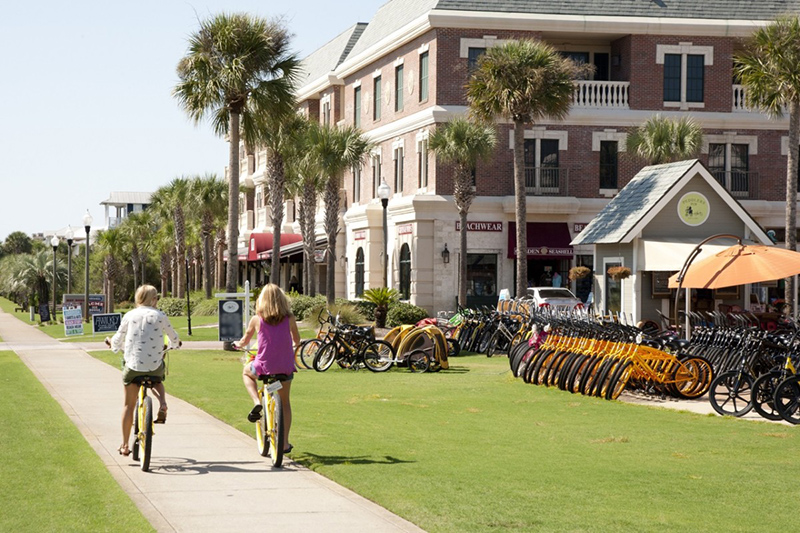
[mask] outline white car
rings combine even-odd
[[[528,296],[533,299],[536,306],[548,305],[552,307],[567,308],[571,309],[582,303],[580,299],[575,296],[569,289],[556,287],[529,287],[527,290]]]

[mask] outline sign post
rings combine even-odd
[[[250,296],[251,296],[249,279],[244,284],[244,293],[216,293],[214,297],[221,298],[232,298],[245,297],[244,306],[242,306],[241,300],[221,300],[219,303],[218,313],[219,331],[219,340],[225,342],[230,342],[238,340],[243,336],[243,325],[249,323],[250,315]]]

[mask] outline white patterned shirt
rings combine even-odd
[[[124,315],[119,329],[111,339],[111,348],[116,354],[124,346],[124,354],[125,366],[133,370],[141,372],[148,372],[158,369],[163,359],[164,334],[168,335],[170,348],[178,348],[180,339],[165,314],[161,311],[153,307],[139,306]]]

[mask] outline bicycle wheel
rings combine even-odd
[[[284,424],[281,397],[276,393],[267,396],[267,407],[265,417],[267,420],[266,424],[269,437],[270,454],[273,465],[277,468],[281,468],[284,452]]]
[[[262,388],[259,392],[262,408],[262,415],[255,424],[256,428],[256,435],[257,447],[260,455],[266,458],[269,454],[270,445],[269,432],[267,428],[267,417],[266,415],[268,407],[267,402],[267,396],[265,396]]]
[[[616,400],[624,390],[627,384],[633,370],[632,361],[628,360],[618,365],[613,375],[609,381],[605,396],[606,400]]]
[[[330,368],[330,367],[336,358],[337,346],[333,343],[328,343],[319,348],[313,359],[313,368],[319,372],[323,372]]]
[[[458,340],[453,338],[447,338],[448,352],[448,357],[454,357],[459,355],[461,350],[460,344]]]
[[[139,433],[141,414],[141,406],[137,398],[137,400],[133,420],[133,435],[134,437],[132,451],[132,457],[134,461],[139,461],[140,449]]]
[[[427,353],[422,350],[414,350],[408,355],[407,360],[410,371],[419,373],[426,372],[430,369],[430,359]]]
[[[721,415],[742,416],[746,414],[751,410],[753,405],[752,400],[753,379],[749,374],[736,370],[721,373],[711,381],[709,393],[709,400],[715,411]]]
[[[795,375],[789,377],[779,384],[775,392],[774,402],[778,412],[783,419],[795,425],[800,423],[800,376]]]
[[[382,340],[376,340],[371,342],[364,350],[363,355],[364,364],[370,370],[374,372],[385,372],[391,367],[395,358],[395,351],[391,344]]]
[[[781,420],[782,418],[775,404],[775,393],[778,386],[781,383],[783,374],[779,371],[773,371],[762,375],[756,379],[753,385],[753,391],[752,395],[753,401],[753,407],[756,412],[763,417],[769,420]]]
[[[153,425],[153,415],[152,400],[149,396],[145,396],[143,404],[143,418],[140,435],[141,443],[140,466],[141,470],[146,472],[149,470],[152,447]]]
[[[299,349],[301,354],[299,354],[302,365],[308,369],[312,369],[314,368],[313,364],[315,356],[319,350],[323,343],[320,339],[309,339],[304,341]]]
[[[692,356],[681,360],[672,373],[675,393],[680,397],[686,399],[692,399],[701,397],[709,390],[710,384],[713,377],[713,369],[711,363],[703,357],[696,356]]]
[[[500,337],[500,331],[495,331],[491,336],[488,342],[486,349],[486,357],[493,357],[497,353],[499,353],[498,346],[499,341]]]

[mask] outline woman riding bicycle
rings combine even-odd
[[[136,308],[126,313],[116,334],[110,339],[106,338],[105,342],[116,354],[122,348],[124,352],[124,367],[122,376],[124,387],[124,407],[122,417],[122,444],[117,451],[125,457],[131,453],[128,444],[139,387],[133,380],[137,377],[145,375],[161,377],[161,382],[153,386],[153,391],[160,405],[155,423],[165,423],[167,413],[167,406],[163,381],[165,377],[164,350],[164,335],[168,335],[170,348],[177,348],[181,346],[181,341],[165,314],[156,308],[158,300],[158,291],[151,285],[141,285],[135,293]]]
[[[245,363],[243,371],[243,382],[248,393],[255,404],[247,417],[250,422],[257,422],[261,416],[262,407],[258,395],[257,379],[259,375],[272,375],[278,378],[282,386],[278,393],[281,399],[283,410],[285,454],[293,449],[288,439],[291,422],[290,388],[295,368],[294,348],[301,341],[295,318],[291,312],[291,306],[284,292],[276,284],[267,284],[262,289],[256,304],[256,315],[250,321],[243,337],[234,347],[238,348],[246,346],[257,331],[258,349],[255,358]]]

